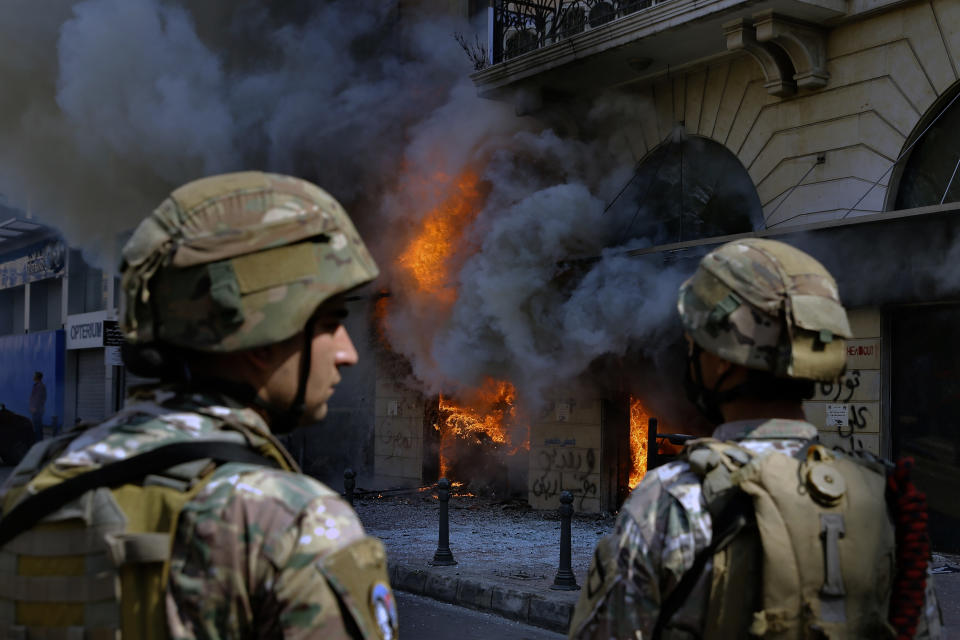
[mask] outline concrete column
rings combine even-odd
[[[65,358],[65,375],[63,428],[71,428],[74,424],[76,419],[77,391],[77,350],[67,350]]]
[[[24,307],[23,311],[24,315],[24,333],[29,333],[30,329],[31,303],[31,283],[25,283],[24,288]]]
[[[495,11],[494,0],[490,0],[487,15],[488,38],[487,42],[488,46],[488,63],[491,67],[495,62],[494,58],[495,54]]]
[[[104,285],[106,299],[105,303],[105,307],[107,311],[107,317],[111,319],[116,318],[116,308],[114,304],[115,288],[115,267],[112,265],[103,271]]]
[[[118,393],[115,377],[116,367],[107,362],[107,346],[103,348],[105,363],[105,379],[104,383],[106,396],[106,415],[111,416],[115,412],[115,408],[121,404],[122,398],[117,396],[123,392]],[[112,259],[103,272],[105,297],[106,319],[117,319],[117,310],[114,304],[115,288],[115,268],[114,262]]]
[[[61,280],[61,304],[60,323],[62,327],[66,327],[69,305],[69,289],[70,257],[70,251],[67,247],[64,270],[64,274]]]
[[[106,348],[100,349],[104,362],[104,374],[105,414],[106,417],[112,416],[117,403],[116,392],[114,382],[114,373],[115,367],[107,362],[106,355]]]

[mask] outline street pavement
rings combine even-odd
[[[516,509],[513,505],[470,496],[458,496],[450,500],[449,546],[458,564],[454,566],[430,566],[438,540],[437,502],[424,493],[405,497],[379,498],[367,497],[356,501],[356,510],[369,533],[384,540],[391,566],[391,581],[396,590],[427,596],[444,602],[489,612],[563,633],[567,629],[572,611],[580,592],[551,590],[558,567],[559,551],[559,521],[555,513]],[[943,554],[934,554],[934,586],[940,603],[946,628],[943,639],[960,640],[960,557]],[[596,541],[612,529],[613,519],[582,514],[574,517],[572,524],[572,567],[578,584],[585,585],[586,573]]]
[[[527,625],[498,616],[440,602],[426,597],[398,592],[397,598],[400,632],[400,638],[420,638],[432,640],[557,640],[564,638],[564,635]]]

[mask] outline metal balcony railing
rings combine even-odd
[[[490,56],[489,63],[496,64],[594,28],[599,27],[614,20],[647,8],[655,4],[655,0],[493,0],[490,11],[488,51]]]

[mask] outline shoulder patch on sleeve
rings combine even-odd
[[[379,638],[383,640],[394,640],[398,635],[396,603],[388,581],[386,555],[382,542],[371,537],[365,537],[326,556],[317,561],[317,568],[336,593],[342,609],[350,615],[365,638]]]

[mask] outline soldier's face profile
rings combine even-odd
[[[341,378],[339,370],[340,366],[349,366],[358,363],[358,354],[343,322],[347,315],[346,307],[342,300],[335,300],[321,305],[314,317],[311,364],[305,401],[305,422],[315,422],[326,417],[328,410],[328,402]]]
[[[309,424],[323,419],[328,412],[327,404],[341,378],[339,367],[357,364],[358,354],[346,329],[342,323],[348,313],[344,303],[339,297],[326,302],[319,307],[313,317],[310,343],[311,357],[309,374],[304,401],[304,411],[301,424]],[[301,333],[280,344],[273,346],[274,354],[270,358],[272,364],[267,365],[269,372],[261,392],[265,399],[278,406],[290,406],[295,400],[300,381],[302,360],[304,353],[305,336]]]

